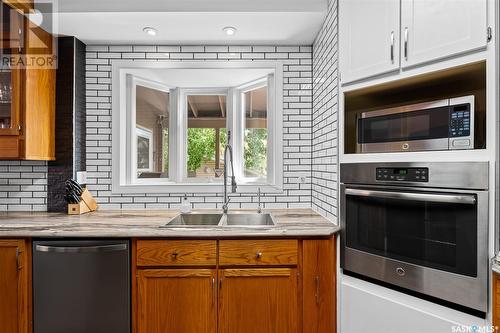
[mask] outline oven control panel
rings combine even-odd
[[[413,182],[428,182],[429,168],[376,168],[376,181],[390,181]]]

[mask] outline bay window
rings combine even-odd
[[[187,192],[219,192],[223,179],[220,175],[225,163],[223,151],[227,143],[233,146],[235,174],[240,191],[255,191],[257,187],[273,192],[282,190],[282,108],[281,95],[282,66],[275,64],[260,67],[253,63],[245,67],[216,63],[203,64],[169,63],[125,62],[113,67],[113,191],[118,193],[151,192],[157,193],[168,192],[182,193]],[[226,141],[231,130],[231,143]]]

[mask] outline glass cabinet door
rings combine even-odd
[[[0,50],[1,54],[0,69],[0,134],[8,135],[19,134],[20,97],[21,70],[18,63],[23,44],[22,40],[23,36],[23,15],[17,10],[2,2],[1,13],[1,41]]]

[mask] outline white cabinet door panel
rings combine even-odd
[[[400,0],[340,0],[339,5],[339,58],[342,77],[342,84],[396,70],[400,67],[399,37],[400,23]]]
[[[402,0],[401,7],[401,38],[402,64],[403,68],[440,59],[473,50],[485,47],[487,43],[487,0]],[[407,45],[404,44],[407,38]]]

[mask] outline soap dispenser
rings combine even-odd
[[[185,195],[182,200],[181,205],[181,209],[180,207],[181,213],[190,213],[191,211],[191,204],[188,199],[186,195]]]

